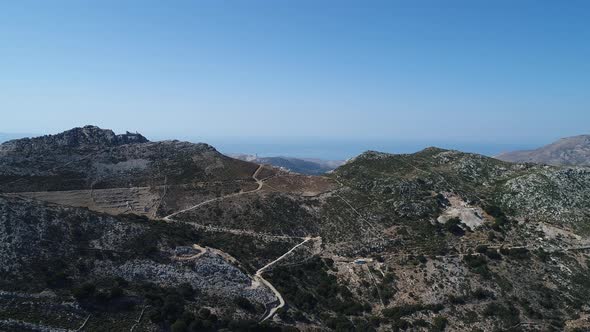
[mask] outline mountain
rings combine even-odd
[[[140,138],[118,143],[111,134],[91,129],[99,134],[62,145],[46,138],[20,149],[0,148],[11,152],[0,155],[1,171],[11,175],[17,184],[3,183],[0,204],[0,330],[75,330],[83,325],[86,331],[122,330],[153,331],[511,331],[589,331],[590,297],[590,169],[511,163],[479,155],[431,147],[413,154],[388,154],[369,150],[323,176],[308,176],[222,156],[211,146],[178,142],[142,142]],[[117,168],[110,175],[118,181],[107,181],[97,175],[95,162]],[[65,189],[55,186],[49,190],[39,184],[44,176],[55,176],[55,183],[75,183]],[[139,157],[146,160],[141,169],[132,171],[120,165],[137,165]],[[54,166],[50,172],[37,164]],[[89,151],[93,157],[79,161]],[[129,186],[136,182],[146,187]]]
[[[563,138],[553,143],[534,150],[509,152],[501,154],[496,157],[501,160],[513,162],[527,162],[552,165],[586,166],[590,165],[590,135],[581,135],[572,137]]]
[[[327,160],[308,158],[302,158],[284,157],[280,156],[276,157],[259,157],[251,155],[239,154],[232,154],[229,156],[242,160],[249,161],[261,164],[266,164],[278,167],[291,172],[310,175],[321,175],[329,172],[333,170],[344,163],[345,161]]]
[[[258,165],[226,157],[209,145],[175,141],[151,142],[140,134],[130,133],[116,135],[113,131],[91,126],[85,126],[54,135],[8,141],[0,145],[0,192],[24,192],[20,196],[41,197],[48,201],[92,208],[101,212],[130,212],[151,216],[165,215],[170,211],[190,206],[196,200],[255,187],[256,183],[251,177]]]

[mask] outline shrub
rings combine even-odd
[[[492,249],[488,249],[485,251],[485,255],[489,258],[495,260],[501,260],[502,256],[496,251],[498,250]]]
[[[493,292],[486,290],[482,288],[476,288],[472,293],[472,295],[475,299],[482,300],[490,298],[492,299],[495,298],[495,294]]]
[[[459,225],[463,224],[459,218],[451,218],[445,222],[445,229],[451,233],[457,236],[461,236],[465,234],[465,233],[464,229]]]
[[[508,256],[512,258],[519,259],[526,259],[530,257],[528,248],[500,248],[500,253],[503,255]]]
[[[466,255],[463,259],[464,261],[471,270],[476,273],[481,275],[485,278],[489,278],[491,275],[489,270],[487,266],[487,261],[484,256],[478,255]]]
[[[255,307],[249,300],[245,298],[240,296],[241,297],[236,297],[234,301],[237,306],[249,312],[255,312]]]
[[[185,321],[181,320],[177,320],[174,324],[171,325],[171,332],[185,332],[187,329],[187,325]]]
[[[96,286],[92,283],[86,283],[78,287],[77,287],[73,289],[73,293],[74,297],[78,300],[85,299],[89,298],[95,295],[96,290]]]
[[[122,296],[124,293],[123,289],[122,288],[118,286],[114,286],[110,291],[109,294],[109,298],[112,299],[118,298]]]
[[[511,326],[516,324],[520,321],[519,317],[520,311],[510,303],[507,305],[503,305],[497,302],[490,302],[485,308],[483,312],[484,316],[491,317],[496,317],[500,319],[507,326]]]
[[[482,253],[482,254],[487,252],[488,248],[488,246],[486,245],[478,245],[475,250],[476,252],[481,253]]]
[[[433,320],[432,327],[432,331],[436,331],[434,332],[440,331],[444,331],[448,323],[448,320],[444,317],[440,316],[436,316]]]

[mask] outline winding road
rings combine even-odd
[[[226,232],[235,234],[250,235],[258,235],[266,237],[270,237],[288,239],[303,239],[303,241],[294,246],[287,252],[258,270],[252,278],[253,280],[263,284],[273,292],[278,301],[278,305],[270,309],[269,312],[261,321],[265,321],[273,317],[277,311],[285,305],[285,300],[277,289],[268,281],[262,275],[265,271],[288,256],[299,247],[312,240],[317,240],[322,238],[320,237],[313,238],[308,236],[304,238],[299,237],[281,236],[275,236],[267,234],[258,234],[254,232],[243,230],[228,229],[210,226],[191,224],[198,227],[202,227],[208,230],[215,231]],[[202,206],[216,201],[220,201],[228,198],[260,191],[265,183],[258,176],[264,165],[260,165],[253,174],[252,177],[258,185],[256,189],[248,191],[243,191],[203,201],[195,205],[176,212],[164,217],[163,220],[168,221],[177,221],[172,218],[178,215],[198,208]],[[187,259],[193,259],[201,255],[196,255],[196,257],[190,257]]]
[[[258,270],[255,275],[254,278],[259,281],[266,285],[270,289],[271,289],[277,298],[280,303],[275,307],[269,310],[269,313],[261,320],[264,321],[273,317],[277,310],[285,306],[285,302],[281,294],[276,289],[272,284],[262,277],[262,273],[275,264],[282,260],[290,254],[296,249],[311,240],[316,238],[306,237],[304,241],[296,245],[284,254],[281,256]]]

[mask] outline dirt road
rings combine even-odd
[[[259,172],[263,169],[263,165],[260,165],[253,174],[252,178],[257,182],[258,186],[256,189],[248,191],[240,191],[240,192],[218,197],[204,201],[198,204],[182,210],[176,212],[162,218],[167,221],[171,221],[171,218],[182,213],[193,210],[202,206],[216,201],[220,201],[228,198],[252,193],[257,192],[261,190],[264,184],[262,180],[258,179]]]

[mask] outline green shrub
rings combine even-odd
[[[459,218],[451,218],[445,222],[445,229],[451,233],[457,236],[461,236],[465,234],[465,233],[464,229],[459,225],[463,224]]]
[[[444,317],[440,316],[436,316],[433,320],[432,326],[432,330],[431,331],[435,332],[444,331],[448,323],[448,320]]]
[[[530,257],[529,250],[526,248],[500,248],[500,253],[503,255],[511,257],[509,258],[520,259],[526,259]]]
[[[510,303],[507,305],[503,305],[497,302],[491,302],[484,308],[483,315],[487,317],[495,317],[502,321],[505,326],[512,326],[520,322],[519,316],[520,314],[519,310]]]
[[[480,245],[476,246],[476,247],[475,251],[482,254],[487,252],[488,248],[488,246],[486,245]]]
[[[181,320],[177,320],[174,324],[171,325],[171,332],[186,332],[188,327],[185,321]]]
[[[502,256],[500,255],[496,249],[488,249],[485,251],[485,255],[489,258],[495,260],[501,260],[502,258]]]
[[[495,294],[493,292],[486,290],[482,288],[477,288],[471,293],[472,297],[478,300],[491,299],[495,298]]]
[[[491,274],[487,266],[487,262],[486,258],[480,255],[465,255],[463,259],[466,264],[467,264],[468,268],[472,270],[474,272],[481,275],[485,278],[490,278]]]
[[[493,205],[489,205],[484,207],[484,209],[487,213],[493,217],[494,217],[494,221],[492,225],[493,230],[502,231],[510,227],[510,221],[500,207]]]
[[[245,298],[240,296],[241,297],[236,297],[234,301],[237,306],[246,311],[251,312],[255,312],[255,307],[249,300]]]
[[[94,296],[96,291],[96,285],[92,283],[86,283],[82,285],[73,289],[73,294],[74,296],[77,300],[86,299]]]

